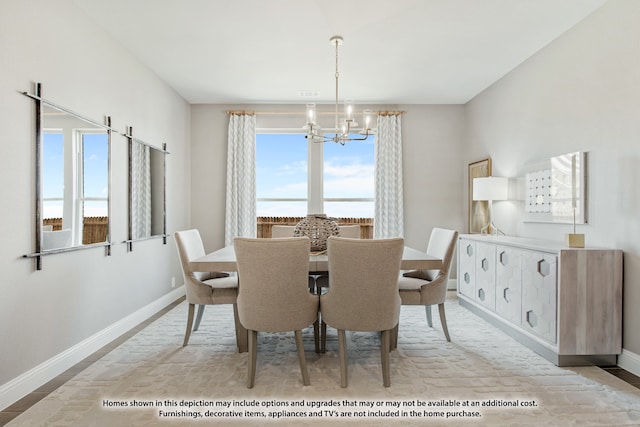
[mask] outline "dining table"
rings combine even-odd
[[[207,272],[221,271],[224,272],[233,272],[237,271],[237,266],[235,252],[233,246],[227,246],[190,261],[190,267],[192,271]],[[442,268],[442,259],[429,255],[425,252],[406,246],[404,246],[400,269],[403,270],[418,270],[416,269],[436,270]],[[309,260],[309,273],[319,273],[329,271],[328,257],[325,251],[316,253],[310,251]]]
[[[203,272],[237,272],[237,265],[235,251],[233,246],[227,246],[209,253],[201,257],[194,259],[189,262],[192,271]],[[425,252],[406,246],[404,246],[400,269],[403,270],[415,270],[419,269],[432,270],[440,269],[442,266],[442,259],[430,255]],[[310,251],[309,258],[309,273],[314,274],[328,273],[329,269],[328,255],[325,251],[315,253]],[[241,353],[248,351],[248,347],[247,332],[242,325],[236,324],[236,332],[238,351]]]

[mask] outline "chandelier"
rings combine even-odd
[[[335,134],[331,136],[325,136],[321,128],[316,121],[317,116],[315,103],[310,103],[306,105],[307,111],[307,121],[304,127],[307,132],[306,138],[314,142],[326,142],[330,141],[344,145],[347,141],[362,140],[366,140],[372,133],[370,126],[372,110],[363,110],[363,124],[362,128],[358,129],[358,124],[355,120],[353,100],[349,99],[345,99],[344,104],[344,111],[341,118],[339,111],[339,82],[338,53],[339,47],[343,42],[342,36],[333,36],[330,40],[331,44],[335,46],[335,107]],[[361,137],[349,137],[352,132],[357,132]]]

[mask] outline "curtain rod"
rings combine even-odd
[[[241,110],[227,110],[225,114],[232,115],[306,115],[306,111],[263,111]],[[400,115],[405,114],[405,111],[386,111],[372,111],[372,114],[375,114],[383,116]],[[316,115],[335,115],[335,112],[317,112]]]

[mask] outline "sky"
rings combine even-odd
[[[43,213],[43,218],[57,218],[62,217],[63,206],[61,201],[48,201],[47,198],[62,198],[64,194],[64,137],[62,133],[54,133],[44,132],[43,137],[42,173],[44,206]],[[84,193],[85,197],[108,197],[108,146],[106,133],[84,133],[83,137],[84,157]],[[84,210],[85,216],[107,216],[107,201],[102,201],[85,202]]]
[[[256,181],[258,198],[307,198],[307,141],[303,134],[263,134],[257,134],[256,153]],[[374,144],[372,136],[366,141],[350,141],[344,145],[328,142],[323,144],[324,160],[324,186],[325,198],[374,198]],[[84,177],[85,195],[92,197],[106,197],[108,190],[108,150],[105,134],[84,134]],[[44,133],[43,144],[43,198],[62,198],[64,189],[64,152],[63,135],[59,133]],[[325,213],[331,217],[373,217],[373,202],[325,202]],[[305,216],[307,212],[307,201],[294,202],[258,202],[258,216]],[[85,202],[85,216],[107,216],[107,202]],[[43,218],[62,217],[62,201],[45,201]]]
[[[256,180],[258,198],[307,198],[307,141],[303,134],[258,134],[256,140],[256,159],[257,167]],[[325,142],[323,146],[324,156],[324,198],[374,198],[374,136],[365,141],[349,141],[344,146],[331,142]],[[373,217],[373,202],[325,202],[325,213],[331,217]],[[304,202],[258,202],[258,216],[306,216],[308,203]]]

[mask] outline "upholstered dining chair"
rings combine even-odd
[[[183,273],[186,290],[186,297],[188,304],[188,314],[187,323],[183,346],[188,344],[193,324],[195,305],[199,305],[195,324],[192,331],[197,331],[202,318],[205,305],[212,304],[233,304],[237,343],[240,349],[240,342],[246,334],[239,322],[236,303],[237,293],[237,277],[231,277],[228,273],[218,272],[200,272],[192,271],[189,265],[190,261],[205,255],[204,246],[199,232],[196,228],[191,230],[179,231],[174,234]]]
[[[445,303],[447,291],[447,286],[450,273],[451,264],[458,238],[458,231],[439,228],[433,228],[428,244],[427,253],[443,260],[441,270],[416,270],[404,273],[400,278],[398,283],[402,305],[425,305],[427,324],[432,327],[432,319],[431,306],[437,304],[443,331],[447,341],[451,341],[446,321],[445,310]],[[392,346],[395,348],[397,344],[397,328],[393,334]]]
[[[326,324],[337,329],[340,361],[341,387],[348,387],[345,331],[381,331],[381,361],[384,387],[390,387],[390,337],[392,329],[398,324],[401,302],[397,285],[403,251],[404,242],[402,238],[366,240],[331,237],[327,240],[328,246],[329,279],[331,283],[329,291],[320,297],[321,316],[323,329],[322,340],[326,340]]]
[[[310,240],[306,237],[263,239],[242,238],[238,237],[234,241],[239,282],[239,290],[237,302],[240,322],[248,331],[249,336],[248,343],[249,354],[247,388],[252,388],[255,382],[257,351],[257,332],[281,332],[294,331],[300,367],[304,385],[310,385],[302,338],[302,329],[314,323],[314,335],[317,330],[319,297],[307,291],[310,245]]]
[[[294,236],[295,226],[283,225],[272,225],[272,238],[289,238]],[[316,286],[316,275],[308,275],[308,287],[310,292],[315,292]]]
[[[283,225],[273,225],[271,231],[272,235],[272,238],[293,237],[294,233],[295,226]]]
[[[360,230],[360,225],[339,225],[339,237],[352,238],[358,239],[361,237]],[[315,281],[315,291],[319,296],[323,291],[323,290],[329,287],[329,278],[327,274],[321,274],[316,276]],[[322,351],[324,352],[324,348]]]

